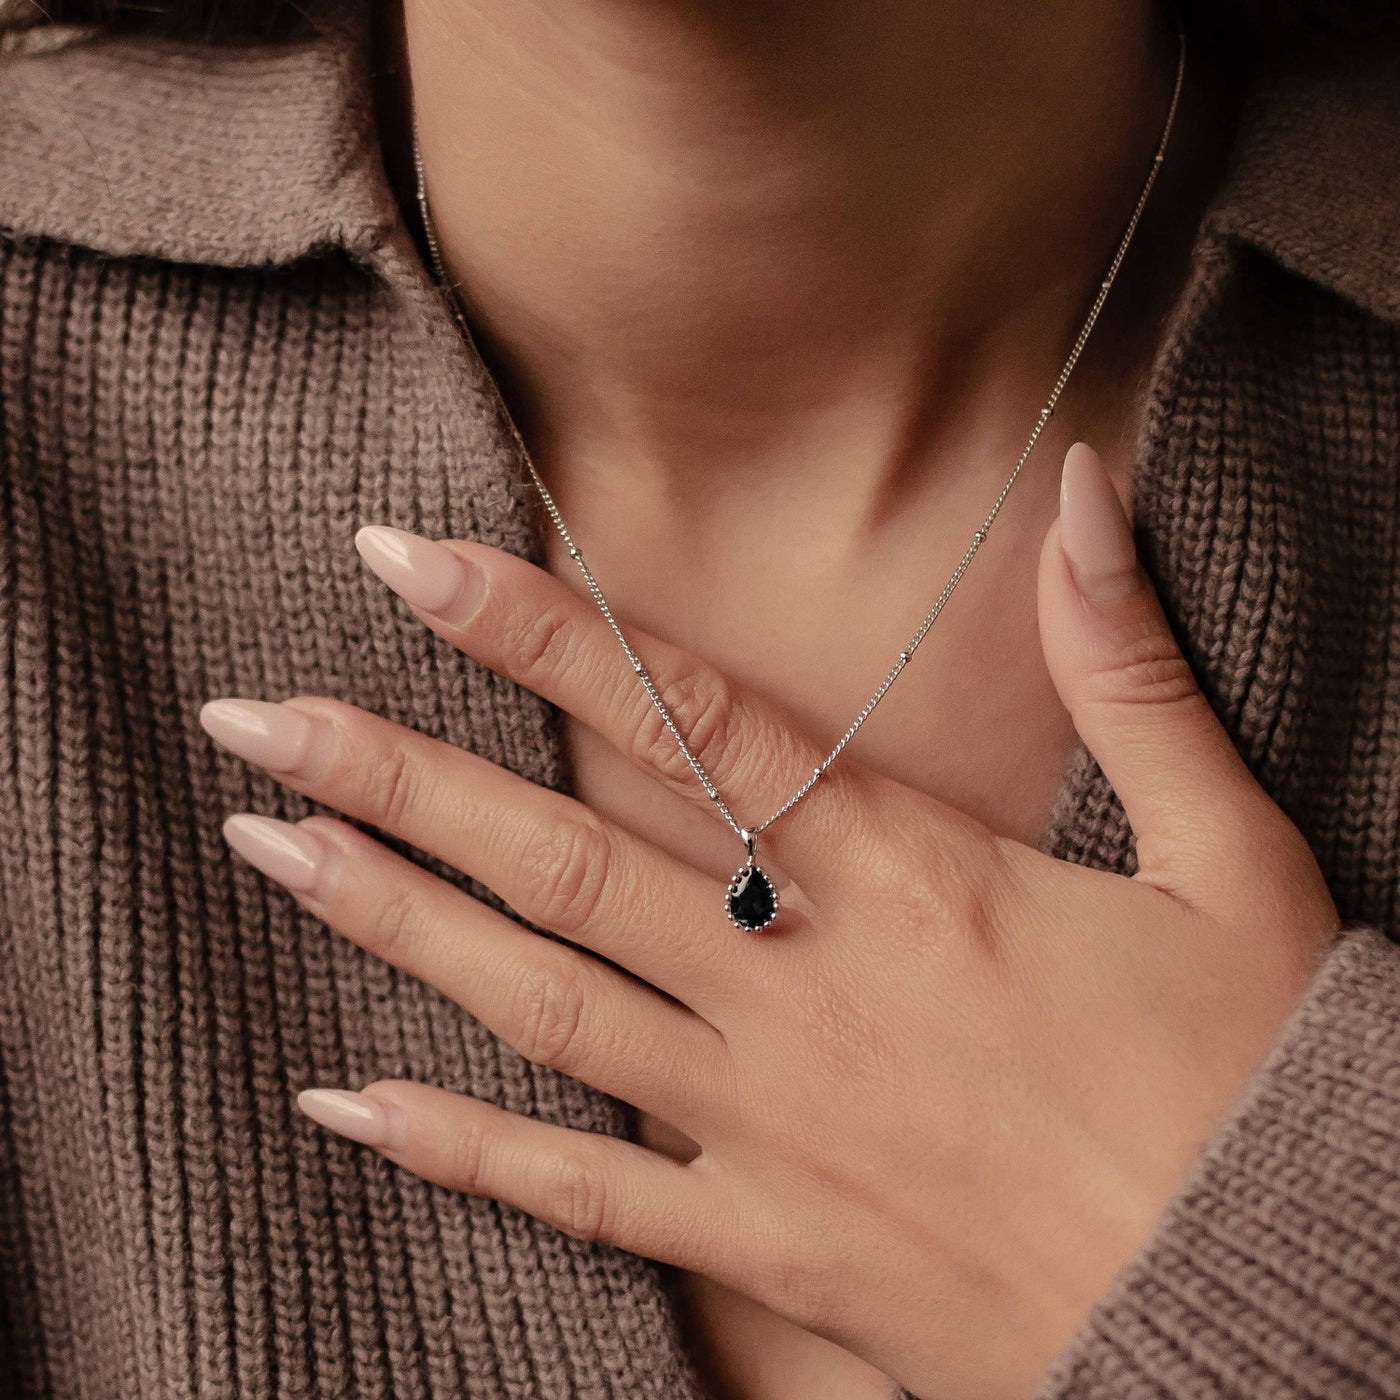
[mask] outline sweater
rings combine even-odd
[[[110,1399],[709,1400],[681,1334],[663,1266],[570,1237],[507,1205],[435,1187],[300,1118],[298,1089],[402,1076],[445,1085],[547,1121],[626,1137],[635,1127],[629,1106],[524,1059],[448,1000],[341,939],[227,849],[219,824],[234,809],[298,819],[320,808],[209,742],[196,711],[212,695],[339,697],[567,792],[559,713],[440,641],[361,565],[351,536],[365,522],[484,542],[543,560],[531,490],[485,370],[458,332],[387,181],[372,115],[363,5],[345,0],[303,38],[237,49],[81,30],[0,61],[0,666],[0,1391],[8,1396]],[[1155,1228],[1042,1380],[1038,1400],[1400,1396],[1400,918],[1400,73],[1392,56],[1259,71],[1153,372],[1133,483],[1137,544],[1190,664],[1252,771],[1313,846],[1346,926],[1295,1011]],[[1082,745],[1064,771],[1043,851],[1129,875],[1136,857],[1121,804]],[[390,846],[482,898],[465,876],[389,838]]]

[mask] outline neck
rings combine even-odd
[[[868,0],[549,0],[406,0],[390,19],[400,51],[398,164],[408,102],[416,116],[431,208],[445,263],[537,461],[607,460],[678,492],[725,476],[829,471],[848,495],[863,472],[872,506],[915,464],[975,441],[989,404],[1018,404],[1027,428],[1052,384],[1142,185],[1164,120],[1176,67],[1176,27],[1146,0]],[[1138,242],[1188,242],[1191,204],[1169,193],[1190,186],[1196,137],[1186,109]],[[1117,300],[1126,314],[1142,297],[1126,266]],[[1096,337],[1107,341],[1133,318],[1109,313]]]

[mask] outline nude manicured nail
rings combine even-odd
[[[199,724],[219,743],[237,755],[260,766],[277,771],[292,771],[304,758],[315,724],[305,713],[281,704],[237,698],[221,698],[207,702],[199,712]]]
[[[252,813],[240,813],[228,817],[223,824],[223,833],[230,846],[259,871],[296,892],[309,893],[316,887],[326,860],[325,846],[310,832],[294,824]]]
[[[1137,556],[1130,523],[1102,459],[1090,445],[1078,442],[1069,449],[1063,466],[1060,502],[1061,542],[1076,584],[1085,596],[1095,602],[1111,602],[1128,594],[1137,586]]]
[[[385,1148],[393,1145],[396,1126],[394,1119],[384,1105],[363,1094],[338,1089],[308,1089],[297,1096],[297,1105],[305,1115],[320,1125],[353,1141],[375,1148]]]
[[[466,623],[480,606],[485,590],[482,572],[439,543],[391,526],[363,526],[355,536],[355,545],[367,565],[408,603],[456,625]]]

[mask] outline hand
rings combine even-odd
[[[739,932],[723,916],[723,884],[579,803],[460,750],[329,698],[210,702],[200,719],[217,739],[303,794],[394,834],[479,880],[530,922],[568,940],[545,939],[329,816],[288,824],[243,813],[224,827],[235,848],[348,939],[440,989],[521,1053],[658,1116],[697,1145],[692,1160],[526,1118],[441,1088],[395,1081],[301,1095],[310,1115],[439,1184],[505,1201],[570,1232],[708,1275],[860,1355],[917,1393],[954,1400],[1025,1395],[1150,1229],[1296,1003],[1339,920],[1307,843],[1249,774],[1176,649],[1099,459],[1081,447],[1067,458],[1061,518],[1047,535],[1040,570],[1041,632],[1051,674],[1079,732],[1121,798],[1137,839],[1139,871],[1132,879],[1052,859],[845,757],[763,838],[762,859],[783,886],[780,919],[767,933]],[[594,605],[543,571],[476,542],[436,544],[382,529],[360,534],[363,553],[437,634],[579,717],[654,777],[713,811]],[[632,639],[693,746],[736,813],[771,812],[822,755],[784,716],[677,649],[640,634]]]

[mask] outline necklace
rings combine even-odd
[[[435,276],[465,339],[485,369],[499,409],[549,517],[660,718],[669,730],[710,801],[745,846],[745,861],[726,886],[724,908],[729,921],[741,930],[758,931],[772,924],[780,907],[777,889],[757,862],[756,838],[808,794],[854,736],[907,665],[936,620],[982,543],[1008,494],[1040,438],[1091,335],[1131,243],[1163,162],[1177,111],[1184,75],[1186,48],[1184,29],[1179,24],[1177,69],[1171,99],[1153,160],[1134,208],[1079,333],[1011,473],[939,595],[874,692],[828,754],[786,802],[764,820],[749,828],[740,824],[681,733],[653,679],[623,631],[535,465],[496,382],[481,357],[457,291],[447,275],[429,208],[415,113],[411,121],[417,201]]]

